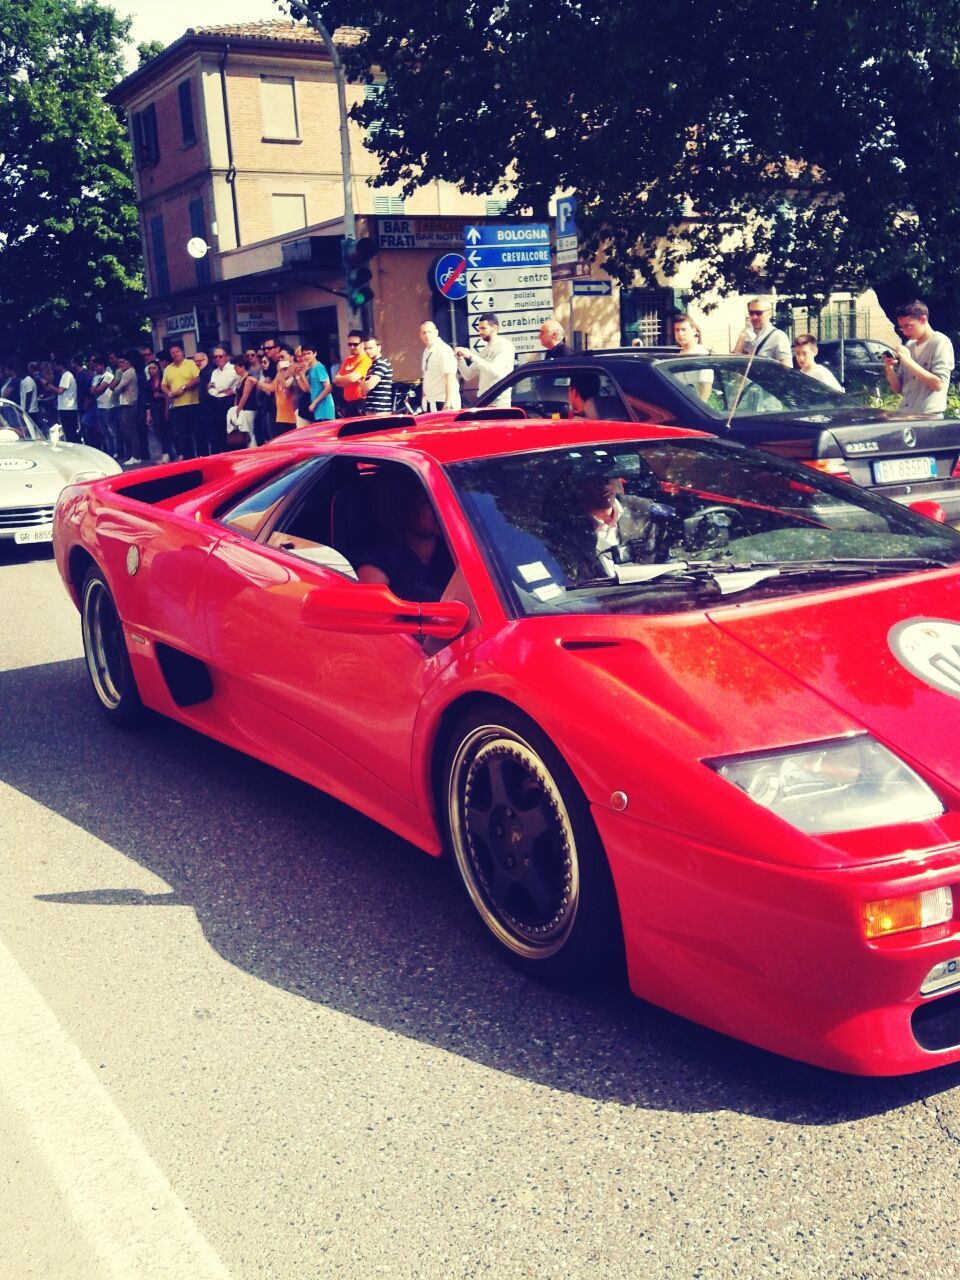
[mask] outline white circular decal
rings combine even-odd
[[[140,565],[140,554],[139,549],[135,544],[128,547],[126,558],[126,565],[128,573],[133,577],[138,572]]]
[[[893,654],[904,667],[924,682],[960,699],[960,623],[941,619],[913,619],[894,626],[888,634],[888,641]]]
[[[26,458],[18,457],[12,458],[0,458],[0,470],[24,470],[34,468],[36,465],[35,461]]]

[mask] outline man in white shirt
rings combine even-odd
[[[906,341],[893,355],[885,353],[883,357],[887,381],[893,391],[903,393],[897,414],[939,414],[945,412],[951,374],[955,363],[952,343],[946,335],[934,330],[930,324],[927,305],[916,299],[896,308],[897,325]]]
[[[68,441],[80,443],[78,419],[77,385],[73,374],[67,367],[62,357],[56,357],[52,362],[54,377],[49,387],[57,396],[57,407],[58,419],[64,436]]]
[[[457,410],[461,408],[460,388],[457,378],[457,360],[453,349],[439,337],[437,326],[430,320],[420,326],[419,335],[423,344],[421,400],[425,411],[432,411],[443,408]]]
[[[800,372],[819,381],[831,389],[842,393],[844,389],[829,369],[817,363],[816,358],[819,348],[815,337],[811,334],[802,334],[794,339],[793,349],[797,367]]]
[[[793,368],[790,344],[787,335],[772,325],[773,305],[770,298],[761,297],[750,299],[747,305],[748,326],[741,335],[734,348],[733,354],[761,356],[776,360],[787,368]]]
[[[37,370],[36,362],[31,362],[27,367],[27,371],[21,381],[20,395],[22,409],[35,421],[39,421],[38,410],[38,384],[34,375]]]
[[[482,345],[474,352],[460,347],[455,348],[458,371],[466,384],[478,383],[478,394],[482,396],[485,392],[513,370],[516,360],[515,349],[509,341],[498,334],[498,318],[490,312],[480,316],[477,324],[479,337]],[[508,407],[511,402],[511,392],[508,388],[492,402],[492,407]]]
[[[103,450],[118,460],[122,455],[113,371],[102,355],[91,357],[91,366],[93,373],[91,391],[96,407],[97,426],[100,434]]]
[[[240,381],[229,352],[221,344],[213,349],[214,368],[207,385],[208,409],[206,420],[210,454],[226,451],[227,414],[235,402],[235,393]]]

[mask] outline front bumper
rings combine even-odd
[[[26,544],[38,542],[48,542],[52,540],[54,505],[22,506],[0,508],[0,538]]]
[[[814,870],[764,863],[688,839],[596,806],[593,815],[609,858],[621,909],[630,984],[635,994],[701,1024],[772,1051],[833,1070],[875,1076],[907,1074],[960,1060],[960,986],[924,998],[919,988],[935,964],[960,957],[960,845],[878,866]],[[859,924],[862,903],[948,884],[954,887],[954,918],[946,923],[868,943]]]

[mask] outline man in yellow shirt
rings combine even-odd
[[[168,403],[169,421],[178,454],[182,458],[191,458],[199,456],[201,451],[200,439],[202,424],[200,420],[199,397],[199,371],[193,360],[186,358],[182,344],[175,341],[168,345],[171,361],[165,370],[161,386]]]

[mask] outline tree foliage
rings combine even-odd
[[[155,39],[150,41],[140,42],[137,46],[138,68],[142,67],[164,52],[167,45],[163,40]]]
[[[353,110],[362,124],[386,124],[367,136],[382,165],[382,183],[400,182],[408,193],[423,182],[443,178],[475,193],[496,191],[507,174],[518,192],[512,208],[531,207],[540,214],[555,189],[576,191],[580,229],[590,250],[608,245],[607,269],[624,280],[670,278],[685,257],[700,264],[695,289],[700,294],[770,286],[813,301],[838,288],[877,287],[882,299],[917,291],[938,302],[960,328],[960,287],[952,264],[960,237],[960,0],[798,1],[783,6],[752,0],[714,7],[699,0],[665,0],[656,7],[630,0],[416,0],[318,0],[314,7],[328,26],[363,28],[365,38],[342,52],[353,80],[385,79],[380,95]]]
[[[129,147],[123,125],[103,97],[123,75],[122,50],[130,25],[94,0],[0,0],[0,223],[0,338],[5,352],[18,350],[29,355],[70,350],[81,336],[86,344],[110,332],[110,313],[142,295],[141,254]]]

